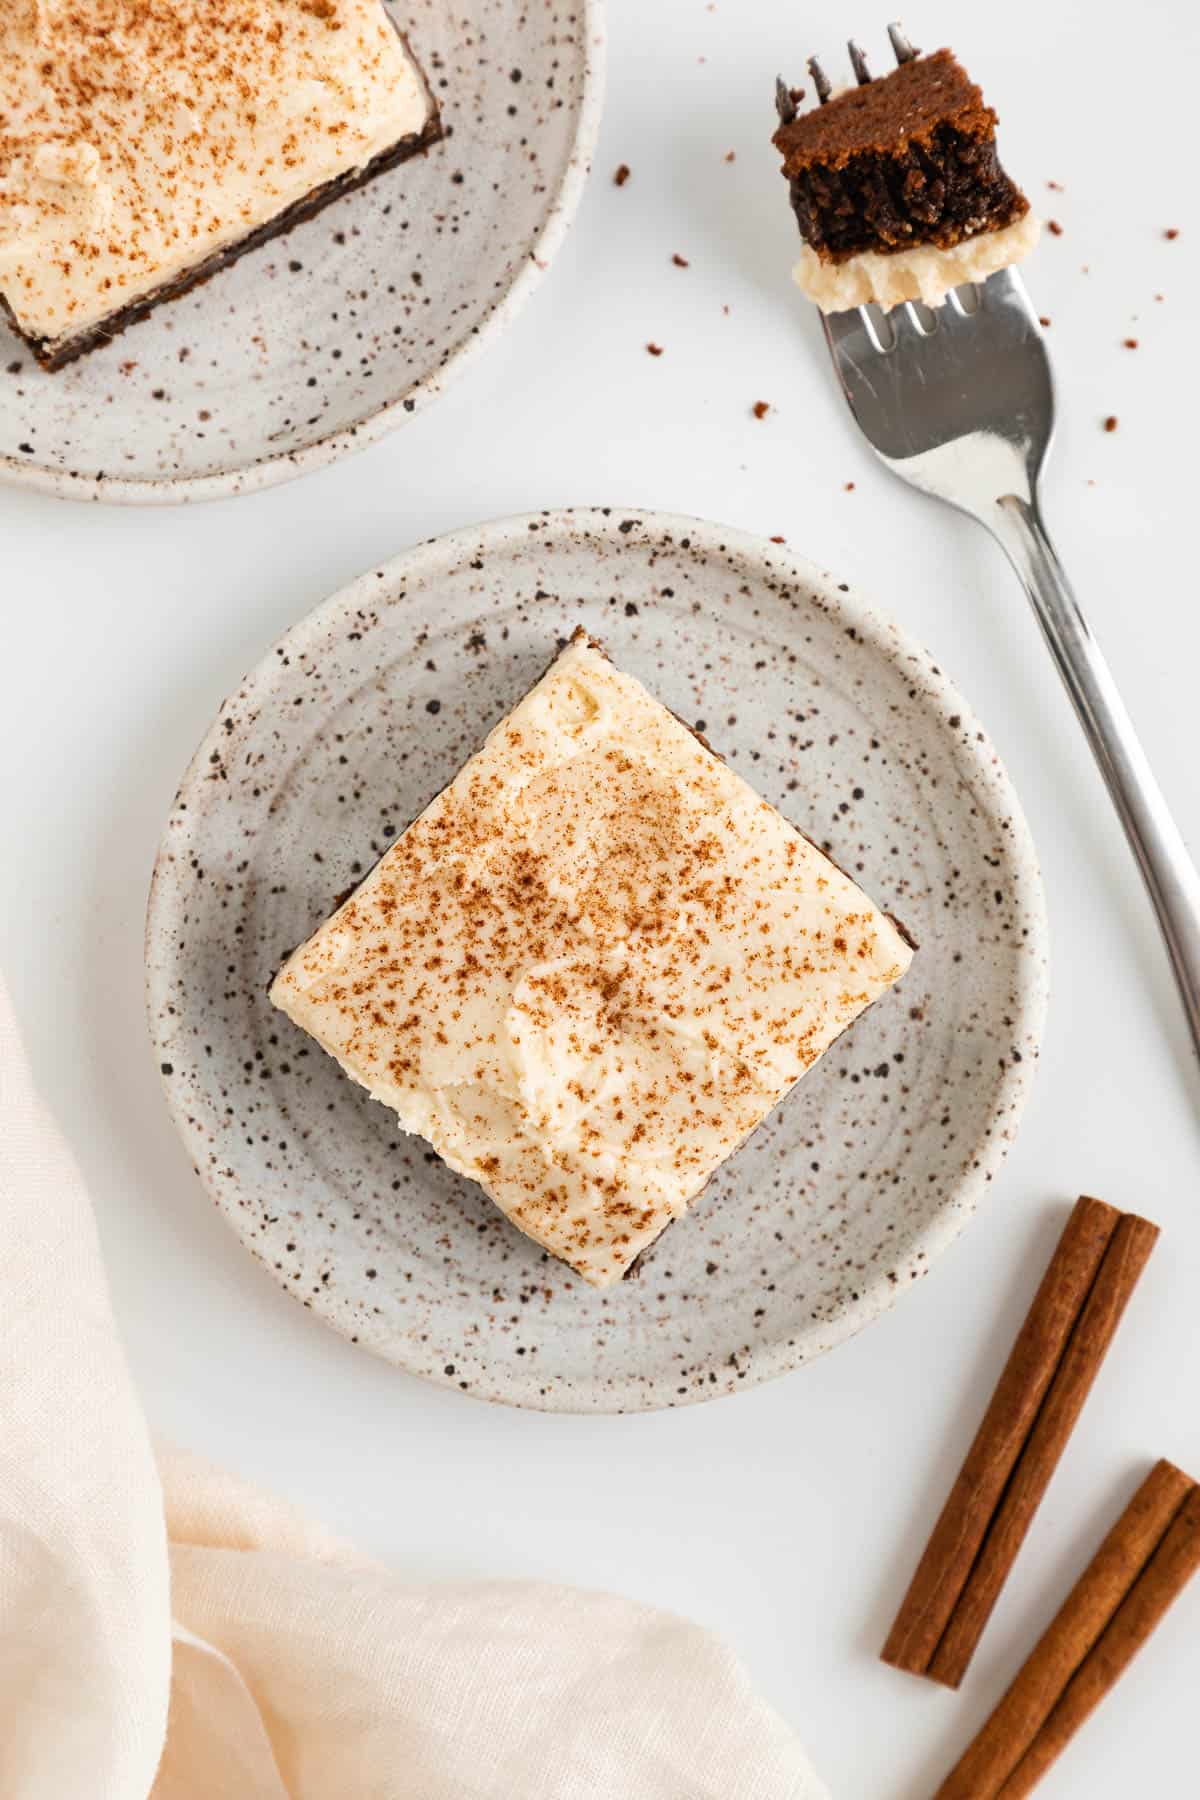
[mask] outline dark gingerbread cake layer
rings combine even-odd
[[[866,251],[888,253],[923,244],[945,249],[980,233],[1004,228],[1028,212],[1028,201],[999,165],[995,142],[996,115],[951,52],[945,49],[903,64],[885,76],[848,91],[779,127],[772,139],[781,153],[801,234],[823,261],[837,263]]]
[[[436,103],[404,34],[377,0],[95,0],[91,7],[62,5],[9,6],[0,85],[0,170],[13,212],[0,311],[45,369],[59,368],[384,170],[422,151],[442,135]]]
[[[444,132],[437,107],[431,101],[431,115],[424,128],[381,153],[361,169],[347,172],[318,188],[242,238],[119,309],[98,324],[70,339],[50,341],[29,336],[20,328],[1,294],[0,313],[9,330],[27,346],[41,367],[54,373],[148,317],[162,303],[180,297],[238,261],[242,256],[279,237],[323,211],[325,207],[384,172],[420,154],[442,139]]]

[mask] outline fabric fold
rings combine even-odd
[[[20,1800],[444,1800],[826,1800],[790,1728],[755,1694],[732,1652],[700,1627],[614,1596],[530,1583],[410,1584],[280,1502],[195,1456],[162,1448],[156,1461],[112,1319],[90,1205],[77,1167],[34,1093],[6,994],[0,983],[0,1362],[4,1385],[0,1506],[0,1795]]]

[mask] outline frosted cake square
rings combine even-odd
[[[953,286],[979,281],[1026,258],[1037,242],[1039,227],[1026,198],[1000,164],[996,142],[997,116],[953,54],[944,48],[926,56],[911,52],[888,74],[868,80],[831,96],[822,76],[816,105],[799,112],[791,92],[780,82],[776,97],[782,120],[773,140],[781,155],[803,244],[794,279],[825,313],[874,302],[889,308],[909,299],[938,305]]]
[[[374,175],[423,149],[441,135],[438,112],[423,75],[380,0],[87,0],[6,0],[0,15],[0,307],[45,368],[57,368],[113,336],[150,310]]]
[[[848,1025],[905,972],[914,951],[905,934],[841,870],[591,640],[579,633],[450,783],[394,843],[355,892],[288,960],[272,984],[271,1000],[456,1170],[478,1182],[512,1223],[598,1288],[616,1282]]]

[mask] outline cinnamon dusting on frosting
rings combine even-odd
[[[0,0],[0,292],[24,332],[47,342],[73,337],[269,220],[322,184],[358,167],[425,124],[431,107],[423,83],[379,0]]]
[[[450,785],[403,834],[359,889],[284,966],[271,998],[454,1167],[476,1179],[515,1223],[597,1286],[615,1281],[851,1020],[906,969],[913,953],[893,923],[840,871],[637,683],[579,635]]]

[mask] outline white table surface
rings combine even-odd
[[[869,10],[774,0],[611,0],[609,98],[595,174],[560,261],[508,335],[434,407],[367,452],[279,490],[195,508],[123,512],[0,489],[0,587],[4,601],[1,955],[42,1084],[91,1181],[121,1326],[153,1429],[278,1489],[416,1577],[526,1576],[617,1589],[700,1618],[736,1644],[760,1686],[799,1729],[839,1800],[922,1800],[984,1716],[1149,1460],[1166,1453],[1200,1474],[1200,1079],[1152,920],[1114,817],[1013,580],[979,530],[893,483],[857,443],[822,359],[816,323],[788,282],[795,240],[770,136],[772,78],[820,48],[834,68],[848,26],[883,37]],[[1053,936],[1053,1000],[1042,1068],[1018,1143],[982,1217],[893,1313],[825,1360],[764,1388],[677,1413],[609,1419],[551,1417],[490,1407],[417,1383],[344,1343],[288,1300],[242,1250],[194,1179],[162,1100],[143,1025],[141,923],[151,860],[176,779],[223,694],[283,629],[344,580],[418,538],[487,516],[593,500],[681,510],[774,534],[859,583],[929,645],[981,712],[1022,794],[1043,862]],[[1029,274],[1061,378],[1062,428],[1045,495],[1057,538],[1183,828],[1200,848],[1195,703],[1200,627],[1188,547],[1195,524],[1196,292],[1200,222],[1193,208],[1196,12],[1159,0],[1104,21],[1063,0],[974,9],[933,0],[909,24],[920,43],[954,42],[999,108],[1006,162],[1064,233],[1046,239]],[[876,1652],[1065,1212],[1083,1189],[1162,1223],[1164,1238],[959,1696],[881,1667]],[[1052,1797],[1192,1793],[1200,1642],[1200,1583],[1043,1787]]]

